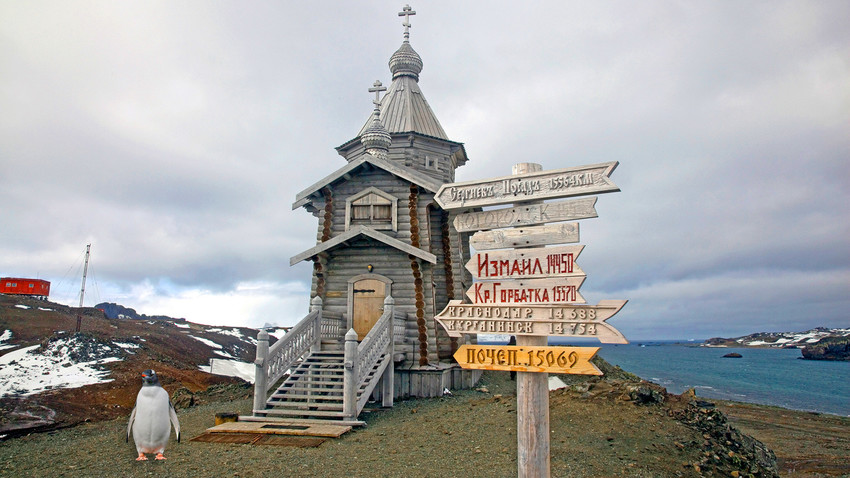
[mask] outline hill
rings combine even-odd
[[[763,347],[796,348],[802,349],[802,358],[826,360],[850,360],[850,328],[829,328],[819,327],[803,332],[761,332],[735,338],[711,338],[704,342],[703,346],[716,347]]]
[[[213,385],[242,384],[243,380],[209,374],[210,359],[216,359],[217,366],[251,363],[255,359],[257,330],[245,328],[223,328],[172,320],[110,320],[97,308],[78,309],[55,303],[16,296],[0,295],[0,431],[0,435],[17,434],[70,426],[85,421],[94,421],[128,416],[133,407],[140,384],[140,371],[147,369],[155,369],[163,379],[163,386],[170,394],[182,388],[191,393],[202,391]],[[81,333],[74,334],[77,311],[83,315]]]

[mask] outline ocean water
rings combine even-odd
[[[641,377],[666,387],[669,392],[677,394],[694,387],[698,397],[732,400],[778,406],[792,409],[850,416],[850,362],[798,360],[801,355],[798,349],[717,348],[664,344],[630,345],[602,345],[598,354],[609,362]],[[722,358],[729,352],[739,352],[743,358]]]

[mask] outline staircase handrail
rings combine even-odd
[[[392,356],[394,348],[394,299],[389,295],[384,302],[384,312],[363,340],[355,348],[351,347],[355,344],[356,334],[352,328],[346,335],[346,346],[345,361],[346,367],[344,401],[344,414],[349,419],[355,419],[365,406],[370,394],[382,377],[384,372],[392,363]],[[378,369],[370,381],[369,374],[377,365]]]
[[[299,360],[321,342],[322,300],[317,296],[311,302],[311,312],[272,346],[268,347],[268,333],[262,329],[258,335],[257,356],[255,363],[254,411],[265,409],[265,401],[271,387]]]

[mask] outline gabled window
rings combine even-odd
[[[386,229],[397,230],[397,198],[374,187],[370,187],[351,197],[346,200],[346,231],[352,226],[361,225],[377,229]]]

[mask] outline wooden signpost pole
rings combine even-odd
[[[550,477],[550,441],[548,373],[517,372],[517,440],[518,478]],[[517,346],[548,346],[548,337],[516,335]],[[537,172],[542,170],[542,165],[534,163],[523,163],[513,166],[513,175]]]
[[[548,337],[593,337],[604,343],[629,343],[621,333],[605,322],[626,304],[626,300],[604,300],[595,305],[583,305],[584,299],[577,293],[586,275],[574,262],[584,246],[554,245],[578,242],[578,224],[536,225],[596,217],[595,198],[545,203],[543,201],[620,190],[608,177],[618,163],[613,162],[543,172],[540,164],[522,163],[513,166],[513,176],[480,181],[444,184],[434,198],[446,210],[459,210],[507,204],[513,207],[460,214],[454,221],[458,231],[475,232],[470,241],[478,252],[465,266],[477,280],[467,292],[471,303],[453,299],[435,319],[452,338],[468,334],[505,333],[516,336],[516,346],[463,345],[454,356],[462,368],[517,371],[517,442],[518,478],[550,477],[549,372],[600,375],[601,371],[589,361],[599,348],[548,347]]]

